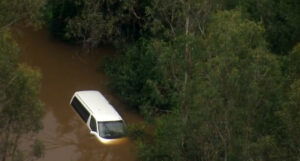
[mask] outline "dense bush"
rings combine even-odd
[[[52,34],[63,40],[70,40],[81,44],[85,47],[92,48],[96,47],[100,44],[111,44],[118,43],[117,46],[124,42],[136,40],[140,35],[143,28],[143,23],[145,23],[145,8],[148,4],[148,1],[131,0],[127,1],[116,0],[107,0],[103,1],[93,0],[49,0],[44,11],[45,18],[48,23],[49,28]]]
[[[266,30],[266,39],[270,45],[270,49],[275,53],[283,54],[287,54],[293,47],[295,45],[300,41],[300,32],[299,28],[300,24],[300,13],[299,15],[300,4],[298,0],[274,0],[258,1],[247,0],[241,3],[244,8],[246,13],[254,20],[263,24]]]
[[[74,39],[80,43],[87,44],[91,47],[95,47],[100,43],[116,43],[118,47],[121,42],[134,41],[142,37],[173,38],[182,33],[187,31],[185,27],[188,21],[189,31],[195,34],[203,34],[207,31],[205,25],[214,11],[238,8],[242,9],[243,15],[263,25],[266,30],[265,37],[272,52],[283,54],[287,54],[299,40],[300,35],[299,28],[300,23],[299,12],[300,5],[297,0],[266,0],[262,1],[256,0],[246,0],[202,1],[189,1],[185,2],[177,0],[163,0],[142,1],[138,0],[120,1],[114,1],[108,0],[104,1],[88,0],[49,0],[45,12],[50,29],[54,35],[64,39]]]
[[[111,61],[106,64],[106,72],[110,77],[112,82],[111,85],[122,98],[129,103],[129,105],[143,112],[157,112],[166,110],[170,110],[176,101],[176,94],[174,90],[174,86],[168,76],[166,69],[164,69],[164,61],[166,61],[165,54],[169,54],[169,48],[164,46],[166,45],[162,42],[158,41],[153,41],[141,39],[133,46],[128,49],[125,54],[116,59],[111,59]]]
[[[74,39],[71,37],[66,37],[68,20],[74,17],[79,14],[80,14],[82,7],[80,1],[66,0],[48,0],[44,10],[44,18],[46,22],[50,32],[57,38],[64,40],[70,40]]]
[[[42,142],[36,140],[35,134],[37,134],[42,127],[43,104],[39,99],[39,94],[40,80],[41,76],[39,72],[25,65],[18,62],[20,51],[11,36],[10,29],[13,25],[21,22],[27,24],[38,25],[42,23],[38,21],[41,16],[40,11],[44,4],[44,0],[1,0],[0,3],[0,161],[11,161],[36,160],[42,157],[44,148]]]
[[[91,48],[96,47],[100,44],[113,44],[116,46],[120,46],[120,44],[137,41],[140,37],[149,38],[153,37],[167,40],[175,38],[179,34],[186,32],[192,32],[195,34],[204,34],[206,29],[205,25],[213,11],[217,9],[220,4],[218,3],[209,3],[208,0],[200,1],[193,0],[185,2],[180,0],[170,0],[166,1],[156,0],[149,1],[141,0],[130,0],[126,1],[118,0],[107,0],[103,1],[91,0],[76,0],[72,1],[68,0],[48,0],[48,4],[46,6],[45,17],[53,34],[63,39],[70,38],[74,39],[85,47]]]
[[[287,146],[281,137],[286,132],[281,128],[285,126],[278,115],[282,110],[282,97],[284,94],[282,84],[282,76],[278,61],[275,56],[269,53],[264,42],[262,26],[241,17],[240,12],[234,11],[224,11],[215,15],[210,22],[208,34],[202,42],[205,46],[204,51],[198,51],[199,55],[204,55],[198,59],[193,80],[190,82],[194,88],[189,89],[195,92],[189,93],[190,101],[185,101],[185,104],[180,106],[179,110],[170,115],[164,117],[158,121],[155,139],[155,144],[142,144],[140,154],[141,160],[149,160],[153,161],[166,160],[174,161],[187,160],[203,161],[207,160],[281,160],[288,159],[291,154],[297,156],[295,149],[291,149],[287,150]],[[296,121],[295,117],[290,121],[289,125],[294,125],[290,123]],[[292,132],[288,131],[297,136],[297,131]],[[280,149],[280,154],[276,151]],[[292,105],[287,108],[291,109]]]
[[[42,127],[42,122],[41,122],[43,111],[43,107],[41,102],[38,97],[39,91],[40,78],[41,76],[39,72],[17,62],[18,60],[19,51],[8,32],[0,32],[0,132],[0,157],[2,161],[11,160],[33,160],[42,157],[42,149],[38,152],[33,149],[33,154],[29,147],[25,153],[24,151],[24,147],[19,146],[24,142],[24,137],[29,135],[36,134]],[[27,145],[31,144],[35,137],[27,140]],[[41,142],[38,147],[42,147]]]

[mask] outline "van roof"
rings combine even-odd
[[[75,92],[74,96],[76,96],[83,105],[90,111],[97,121],[117,121],[122,120],[121,116],[118,113],[113,107],[113,106],[109,104],[109,103],[103,95],[98,91],[88,90],[90,91],[79,91]]]

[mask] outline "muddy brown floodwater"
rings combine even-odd
[[[143,121],[136,113],[132,112],[113,95],[107,85],[108,80],[101,68],[97,72],[97,68],[105,56],[109,56],[114,53],[108,49],[97,49],[91,54],[80,56],[79,52],[81,48],[63,43],[53,39],[45,29],[36,31],[30,28],[26,28],[19,30],[15,30],[20,34],[16,34],[17,42],[22,52],[22,62],[39,70],[42,74],[40,99],[45,103],[45,114],[43,120],[44,129],[37,136],[44,142],[46,149],[44,157],[39,161],[136,161],[136,150],[132,141],[116,145],[103,145],[93,136],[89,134],[89,130],[72,109],[69,104],[70,99],[74,92],[80,90],[100,90],[104,95],[120,114],[128,124]]]

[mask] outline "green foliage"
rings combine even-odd
[[[286,93],[284,97],[284,102],[283,107],[277,114],[281,119],[282,123],[281,128],[281,134],[279,143],[283,148],[281,153],[285,154],[287,158],[290,158],[290,160],[300,160],[299,150],[300,152],[300,145],[298,137],[300,134],[300,130],[299,126],[300,122],[300,112],[299,114],[300,108],[300,101],[299,103],[300,97],[300,65],[299,67],[300,59],[299,44],[294,47],[293,51],[289,54],[287,67],[288,69],[288,74],[286,74],[288,78],[286,82]]]
[[[300,4],[298,0],[262,0],[264,1],[258,0],[245,0],[240,2],[241,6],[247,15],[257,22],[261,22],[264,26],[266,30],[266,39],[270,44],[270,48],[273,52],[282,54],[286,54],[292,49],[294,45],[300,41],[299,36],[300,38],[300,32],[299,28],[300,24]]]
[[[170,48],[166,47],[164,43],[159,41],[154,41],[140,40],[136,45],[131,47],[123,56],[116,60],[112,63],[107,63],[106,68],[106,72],[111,78],[112,83],[113,87],[119,94],[123,99],[129,103],[129,105],[135,108],[144,112],[150,112],[162,110],[170,110],[175,100],[173,85],[170,82],[166,75],[166,71],[163,67],[163,61],[167,59],[163,59],[163,54],[171,52]]]
[[[300,130],[299,126],[300,124],[300,79],[298,79],[291,85],[289,91],[288,95],[288,99],[284,105],[283,109],[279,112],[279,114],[284,124],[283,129],[284,133],[284,137],[281,141],[281,145],[285,147],[284,151],[287,155],[286,157],[291,159],[289,160],[299,160],[300,158],[300,144],[299,140]]]
[[[0,34],[0,42],[1,44],[0,53],[7,53],[5,54],[1,54],[0,57],[0,87],[2,87],[7,83],[5,82],[9,82],[9,80],[6,76],[11,74],[14,69],[17,65],[17,62],[16,62],[18,50],[15,45],[10,42],[12,41],[9,33],[5,32],[4,32]],[[2,94],[0,97],[2,98],[3,96]]]
[[[204,51],[197,50],[200,57],[197,57],[197,64],[194,72],[189,90],[194,91],[189,93],[190,100],[181,105],[186,107],[179,108],[179,111],[161,120],[162,123],[157,124],[158,127],[155,140],[155,144],[151,146],[146,144],[142,145],[141,150],[141,160],[257,160],[282,160],[285,154],[277,153],[276,149],[280,148],[277,143],[277,137],[281,132],[279,127],[280,121],[276,114],[280,110],[282,89],[281,82],[282,78],[278,62],[275,57],[266,50],[266,44],[263,38],[263,28],[259,25],[251,21],[244,19],[238,11],[224,11],[216,14],[212,19],[208,27],[208,33],[203,41]]]
[[[150,136],[149,132],[148,134],[147,131],[147,127],[149,130],[149,128],[148,124],[144,123],[136,123],[138,124],[133,124],[128,126],[127,128],[128,134],[129,137],[137,141],[148,140],[149,140]]]
[[[206,30],[205,25],[211,14],[219,7],[217,2],[211,3],[207,0],[192,0],[183,2],[179,0],[173,1],[160,1],[162,0],[146,1],[136,0],[120,1],[104,0],[106,1],[88,0],[81,0],[71,1],[67,0],[59,1],[55,0],[53,1],[49,0],[48,3],[46,13],[51,28],[54,32],[54,34],[60,34],[60,37],[65,36],[76,40],[88,48],[96,47],[101,43],[111,43],[119,45],[123,43],[126,43],[138,40],[141,37],[153,37],[167,39],[173,38],[178,34],[187,34],[191,33],[196,34],[204,34]]]
[[[0,156],[2,161],[11,160],[19,160],[24,159],[22,149],[19,148],[21,138],[29,134],[33,134],[37,132],[42,128],[41,119],[43,111],[42,104],[38,97],[40,78],[40,73],[26,66],[17,63],[17,59],[19,51],[7,32],[0,34],[0,132]]]
[[[212,13],[218,8],[219,2],[215,1],[203,0],[189,0],[185,1],[177,0],[152,0],[150,5],[146,7],[146,17],[147,23],[144,24],[145,31],[148,31],[150,36],[163,39],[170,39],[174,38],[179,35],[186,34],[191,34],[189,33],[200,35],[206,33],[206,24]]]
[[[28,23],[32,23],[37,24],[37,23],[40,18],[40,14],[41,8],[44,4],[44,0],[1,0],[0,3],[0,31],[18,22],[23,21],[27,22]]]
[[[101,43],[119,43],[134,40],[140,35],[144,21],[143,17],[145,14],[145,8],[149,2],[145,1],[134,0],[120,1],[104,0],[106,1],[88,0],[49,0],[44,13],[50,27],[50,31],[55,35],[62,39],[72,40],[78,42],[88,48],[96,47]]]
[[[100,43],[115,43],[119,46],[121,42],[136,41],[141,37],[152,37],[164,39],[171,39],[184,33],[188,33],[204,35],[207,29],[206,25],[211,15],[217,10],[223,10],[237,8],[241,8],[244,15],[250,18],[258,23],[262,23],[266,31],[265,36],[271,50],[276,53],[287,54],[295,44],[299,42],[300,32],[299,33],[300,19],[299,15],[300,6],[297,0],[226,0],[222,1],[200,0],[190,0],[186,1],[176,0],[161,0],[143,1],[139,0],[117,1],[107,0],[103,1],[89,0],[61,0],[48,0],[48,6],[45,12],[48,21],[53,34],[61,38],[74,40],[84,44],[87,48],[95,47]]]
[[[289,75],[293,81],[293,79],[299,79],[300,77],[300,43],[296,45],[291,53],[290,52],[289,58],[289,62],[288,66],[289,70]]]
[[[155,136],[154,140],[155,142],[148,143],[144,142],[139,145],[139,159],[145,161],[171,161],[184,160],[182,151],[182,145],[185,132],[186,133],[182,127],[183,127],[182,120],[180,116],[181,115],[176,114],[172,115],[167,115],[160,119],[158,119],[156,124],[157,128],[155,132]],[[192,131],[188,131],[186,132],[191,132]]]
[[[269,44],[268,48],[273,52],[278,54],[287,55],[292,48],[300,41],[300,32],[299,28],[300,24],[300,4],[298,0],[225,0],[220,3],[221,7],[226,10],[231,9],[238,8],[242,9],[243,14],[252,20],[262,24],[266,30],[265,35],[266,39]]]
[[[68,20],[74,17],[80,13],[82,9],[81,1],[80,0],[76,1],[70,0],[47,0],[44,11],[43,12],[45,21],[46,21],[49,27],[50,32],[56,37],[65,40],[71,40],[71,38],[70,37],[66,37],[65,34],[67,31],[66,27],[67,29]]]
[[[204,124],[204,127],[200,127],[198,139],[209,145],[212,149],[207,149],[202,153],[214,154],[215,156],[201,159],[208,160],[219,160],[223,158],[230,160],[275,160],[281,158],[280,154],[276,155],[276,142],[274,138],[277,134],[279,129],[275,127],[280,122],[275,113],[280,109],[281,79],[279,64],[275,57],[268,52],[263,37],[263,31],[262,27],[250,21],[243,19],[238,12],[229,12],[225,11],[216,15],[213,19],[209,27],[210,31],[205,41],[207,46],[206,51],[209,58],[199,66],[199,82],[198,84],[199,92],[195,97],[196,101],[196,105],[201,107],[197,111],[200,119],[198,123]]]
[[[163,41],[155,40],[145,40],[143,39],[139,40],[137,44],[129,48],[125,54],[120,56],[118,59],[114,59],[106,64],[106,73],[111,77],[112,86],[124,100],[128,102],[131,107],[139,110],[147,116],[154,114],[170,112],[171,109],[176,109],[190,97],[185,90],[189,86],[187,82],[193,74],[186,71],[192,71],[194,61],[193,58],[200,57],[199,52],[200,49],[198,45],[199,41],[192,37],[186,36],[182,36],[168,43]],[[188,44],[188,50],[185,49]]]
[[[77,38],[81,42],[89,47],[96,47],[100,43],[121,43],[127,41],[135,40],[141,30],[142,20],[139,14],[143,14],[144,6],[142,6],[148,3],[145,1],[141,2],[137,0],[119,1],[105,0],[107,1],[86,0],[81,2],[83,7],[82,11],[68,21],[67,31],[66,32],[68,36]],[[136,8],[137,5],[139,5],[137,9]]]
[[[39,72],[32,69],[27,66],[18,63],[19,49],[12,39],[9,32],[9,28],[20,21],[24,23],[38,25],[41,23],[40,18],[40,11],[44,4],[44,0],[1,0],[0,3],[0,132],[0,160],[5,161],[9,160],[16,161],[37,159],[41,156],[26,155],[24,152],[24,147],[20,148],[21,141],[26,136],[37,133],[42,127],[41,120],[43,111],[42,104],[38,97],[40,78],[41,77]],[[30,143],[29,139],[26,140]]]

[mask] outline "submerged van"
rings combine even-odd
[[[78,91],[74,93],[74,94],[70,102],[71,105],[85,123],[90,130],[91,134],[96,136],[102,143],[108,143],[115,140],[125,138],[125,124],[122,118],[109,102],[105,98],[99,91]]]

